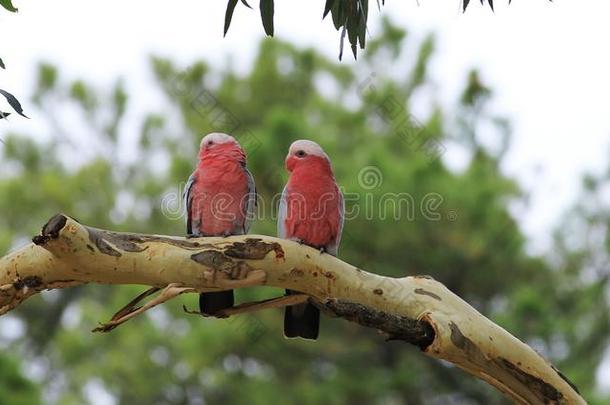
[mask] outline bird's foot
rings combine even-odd
[[[199,315],[203,317],[208,318],[219,317],[219,316],[208,314],[196,310],[192,310],[186,307],[186,305],[183,305],[183,311],[188,314],[195,315]]]

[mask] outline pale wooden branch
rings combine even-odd
[[[87,227],[64,215],[57,215],[50,220],[30,245],[0,259],[0,315],[9,311],[31,296],[45,289],[64,288],[87,283],[118,284],[138,284],[161,288],[182,288],[171,293],[184,292],[216,291],[255,285],[265,285],[292,289],[308,295],[313,302],[325,311],[386,333],[389,339],[400,339],[419,346],[426,355],[448,361],[492,385],[516,402],[526,404],[560,403],[581,404],[586,403],[576,389],[561,373],[531,348],[485,317],[438,282],[428,277],[391,278],[369,273],[333,257],[297,243],[270,237],[249,235],[223,238],[185,238],[112,232]],[[121,315],[129,316],[133,307]]]

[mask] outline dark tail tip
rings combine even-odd
[[[200,312],[207,315],[213,315],[219,311],[225,309],[230,308],[234,306],[234,295],[232,290],[227,291],[205,293],[201,293],[199,299],[199,304]]]
[[[284,325],[284,335],[288,338],[301,338],[313,340],[317,339],[319,335],[320,313],[319,309],[310,304],[300,304],[285,308]],[[287,294],[290,295],[293,291],[287,290]]]

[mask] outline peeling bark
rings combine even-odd
[[[28,246],[0,259],[0,315],[8,312],[32,295],[47,289],[64,288],[87,283],[116,284],[139,284],[157,287],[152,293],[162,290],[162,296],[147,305],[145,309],[158,305],[183,293],[226,290],[248,286],[265,285],[296,290],[308,295],[311,302],[327,313],[382,331],[388,339],[405,341],[418,346],[426,355],[448,361],[494,386],[518,404],[584,404],[584,400],[566,377],[531,348],[486,318],[440,283],[427,276],[418,276],[396,279],[372,274],[304,245],[271,237],[246,235],[227,237],[185,238],[112,232],[83,226],[73,219],[60,214],[52,218]],[[277,299],[253,304],[247,304],[228,310],[223,316],[293,304],[296,300]],[[117,322],[104,325],[98,329],[109,330],[117,326]],[[126,312],[116,314],[134,316],[128,305]]]

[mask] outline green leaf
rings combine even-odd
[[[230,26],[234,10],[237,4],[238,0],[229,0],[228,3],[225,15],[224,35],[225,37],[227,33]]]
[[[346,24],[348,37],[352,50],[355,59],[357,59],[357,50],[358,36],[359,20],[359,16],[357,10],[353,10],[353,12],[348,16]]]
[[[336,0],[327,0],[325,4],[325,8],[323,14],[323,19],[327,16],[330,11]]]
[[[8,102],[11,107],[20,115],[26,118],[30,118],[23,113],[23,110],[20,103],[19,102],[16,97],[4,90],[0,89],[0,94],[4,96]]]
[[[463,0],[463,12],[465,12],[469,4],[470,0]]]
[[[340,42],[340,47],[339,60],[342,60],[344,45],[345,36],[346,32],[346,27],[344,26],[341,33]]]
[[[260,0],[260,9],[263,25],[265,32],[268,36],[273,36],[274,32],[273,18],[274,16],[274,0]]]
[[[16,12],[19,10],[13,6],[11,0],[0,0],[0,5],[10,12]]]
[[[369,7],[368,0],[359,0],[359,3],[361,14],[364,18],[365,22],[367,20],[368,16],[368,9]]]
[[[247,7],[251,9],[253,8],[248,4],[246,0],[241,0],[242,4],[243,4]]]
[[[0,119],[4,119],[10,115],[12,113],[0,111]]]
[[[336,0],[331,10],[334,25],[337,30],[344,26],[347,18],[347,15],[345,11],[345,0]]]
[[[368,0],[360,0],[360,7],[361,11],[359,17],[358,33],[359,41],[361,49],[365,49],[366,37],[367,28],[368,10]]]
[[[1,58],[0,59],[0,68],[5,69],[5,66]]]
[[[362,18],[361,20],[358,34],[360,47],[361,49],[365,49],[366,39],[366,24]]]

